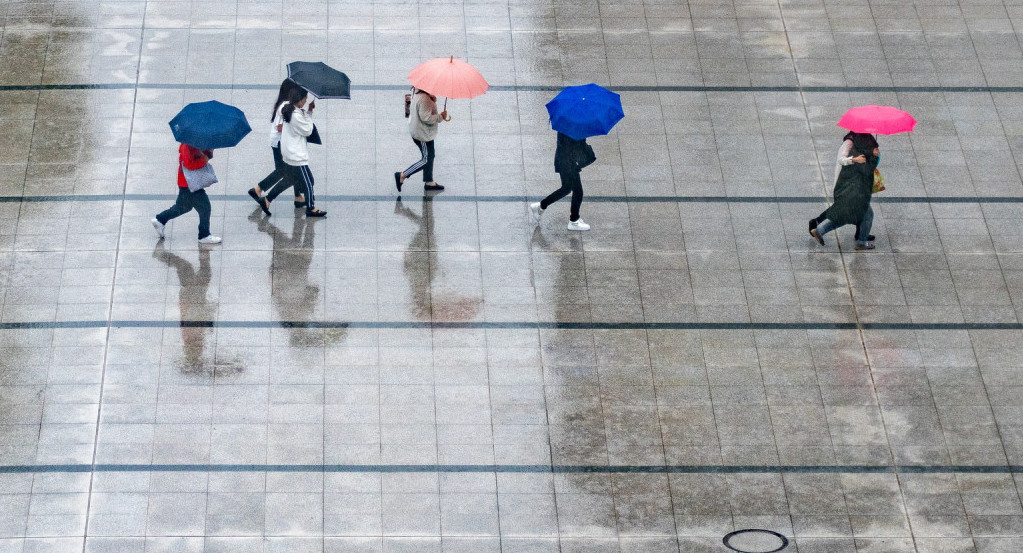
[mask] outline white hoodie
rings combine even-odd
[[[311,135],[313,130],[313,123],[311,114],[304,108],[297,108],[293,111],[290,122],[284,122],[281,111],[288,102],[284,102],[278,110],[278,115],[283,123],[281,138],[281,152],[284,163],[294,166],[303,166],[308,165],[309,159],[307,144],[307,137]],[[306,107],[313,100],[310,94]]]

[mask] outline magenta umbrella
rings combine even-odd
[[[905,132],[910,132],[914,129],[916,121],[909,113],[890,106],[867,105],[849,109],[836,125],[854,132],[887,135]]]

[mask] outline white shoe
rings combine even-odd
[[[574,221],[570,221],[567,226],[567,230],[578,231],[588,231],[591,227],[581,219]]]
[[[538,223],[542,214],[545,210],[541,206],[540,202],[536,202],[529,205],[529,209],[534,223]]]
[[[209,235],[197,241],[201,244],[218,244],[222,242],[222,238],[214,235]]]
[[[165,238],[165,224],[159,222],[159,220],[154,217],[151,221],[152,225],[160,238]]]

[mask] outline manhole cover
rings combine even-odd
[[[781,551],[787,547],[789,543],[788,539],[783,535],[773,531],[761,529],[744,529],[732,532],[723,537],[723,543],[728,549],[741,553],[775,553]]]

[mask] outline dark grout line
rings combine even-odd
[[[877,322],[723,322],[539,322],[513,321],[509,322],[463,321],[259,321],[172,320],[84,320],[72,321],[0,322],[0,330],[64,329],[85,328],[228,328],[277,329],[392,329],[469,330],[805,330],[1023,330],[1023,323],[967,322],[943,323]]]
[[[823,204],[827,201],[819,196],[653,196],[597,195],[585,197],[587,202],[608,203],[768,203]],[[174,201],[176,194],[73,194],[63,195],[0,196],[0,203],[86,202],[115,201]],[[934,197],[920,196],[887,196],[873,198],[871,202],[897,204],[1023,203],[1023,196],[938,196]],[[438,195],[422,196],[405,194],[406,199],[441,202],[500,203],[522,203],[535,200],[533,196],[517,195],[474,196],[470,195]],[[393,202],[399,198],[394,195],[317,195],[318,199],[326,201],[351,202]],[[239,202],[251,202],[251,198],[246,195],[236,194],[232,195],[211,195],[212,200]]]
[[[624,465],[454,465],[426,464],[419,465],[357,464],[54,464],[50,465],[0,465],[0,474],[125,472],[198,472],[221,473],[229,472],[284,473],[514,473],[533,474],[620,473],[643,474],[723,474],[778,473],[886,474],[903,473],[926,474],[1012,474],[1023,473],[1023,466],[1017,465],[760,465],[649,465],[642,466]]]
[[[732,86],[676,85],[647,86],[641,85],[621,85],[605,87],[616,92],[802,92],[819,93],[823,92],[854,93],[864,92],[913,93],[947,92],[952,93],[1023,93],[1023,86]],[[278,84],[241,83],[234,84],[226,83],[81,83],[77,84],[46,84],[0,85],[0,91],[105,90],[156,89],[175,90],[277,90]],[[565,85],[491,85],[488,91],[503,92],[553,92],[561,90]],[[376,91],[406,90],[410,86],[403,84],[351,85],[351,90]]]

